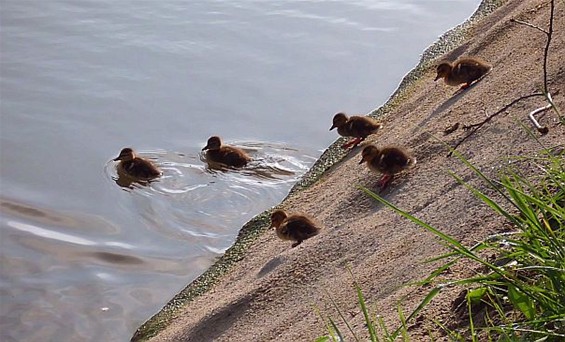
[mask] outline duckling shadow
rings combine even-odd
[[[100,251],[96,251],[98,252],[84,253],[87,255],[105,262],[114,264],[133,265],[139,265],[145,263],[142,259],[135,257],[116,253]]]
[[[366,141],[350,149],[345,156],[346,157],[343,157],[342,163],[343,163],[353,158],[354,158],[358,157],[363,148],[372,143],[368,141]],[[360,161],[360,156],[359,159]]]
[[[352,159],[353,158],[359,158],[358,163],[361,159],[360,154],[364,147],[365,147],[371,144],[375,143],[375,140],[371,140],[367,139],[365,140],[359,144],[353,147],[345,149],[341,148],[341,150],[337,153],[340,159],[340,163],[336,163],[330,167],[330,170],[332,170],[338,166],[339,164],[344,163]]]
[[[463,97],[466,92],[470,90],[470,88],[474,86],[474,84],[469,87],[469,88],[455,92],[453,96],[444,102],[435,109],[432,113],[413,129],[413,132],[418,130],[427,125],[430,121],[449,108],[454,104],[462,97]]]
[[[358,186],[363,188],[384,199],[389,202],[393,202],[399,192],[404,191],[404,188],[408,186],[411,176],[408,172],[403,172],[402,174],[395,177],[385,189],[381,190],[378,180],[377,182],[366,184],[359,184]],[[367,193],[362,189],[360,189],[357,194],[352,200],[357,202],[367,213],[371,211],[375,212],[383,208],[383,204],[374,198],[373,198],[371,194]]]
[[[261,278],[272,271],[280,265],[283,264],[286,258],[285,257],[278,255],[280,256],[276,256],[265,264],[257,274],[257,278]]]
[[[356,191],[351,191],[350,195],[342,198],[342,202],[339,205],[342,219],[347,219],[362,216],[378,210],[382,205],[373,199],[361,189],[356,189]],[[353,187],[362,187],[378,194],[378,188],[377,183],[373,184],[369,184],[362,183]]]
[[[185,334],[183,334],[183,341],[213,341],[220,337],[224,333],[230,329],[238,318],[243,315],[249,310],[253,295],[254,294],[248,294],[222,307],[217,311],[207,316],[203,319],[192,329]]]

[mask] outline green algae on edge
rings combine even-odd
[[[172,299],[156,314],[138,328],[130,341],[134,342],[143,341],[155,336],[176,318],[180,309],[197,297],[206,292],[219,282],[222,276],[228,272],[236,263],[242,259],[250,245],[269,227],[272,208],[254,217],[242,227],[234,244],[209,268],[186,287]],[[368,116],[377,117],[385,115],[401,103],[410,93],[412,88],[421,77],[432,65],[433,60],[453,49],[464,41],[468,33],[469,28],[478,20],[494,11],[508,0],[483,0],[473,15],[465,22],[448,31],[422,53],[422,57],[418,65],[403,78],[397,89],[390,97],[384,105],[371,112]],[[343,159],[349,153],[340,147],[347,139],[340,138],[329,146],[311,168],[291,189],[288,196],[282,201],[281,205],[292,196],[316,183],[332,166]]]

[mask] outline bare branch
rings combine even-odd
[[[544,63],[543,67],[544,75],[544,92],[549,95],[548,83],[547,64],[550,46],[553,33],[554,10],[555,5],[554,4],[554,0],[551,0],[550,5],[550,14],[549,25],[547,33],[547,40],[544,52]]]
[[[541,96],[545,96],[544,93],[534,93],[529,95],[523,96],[513,100],[508,104],[504,106],[499,110],[491,115],[487,116],[487,118],[480,122],[476,124],[469,125],[462,127],[465,129],[472,129],[468,134],[459,141],[452,149],[455,150],[465,141],[477,131],[484,125],[497,116],[504,112],[517,103],[525,99]],[[452,151],[446,156],[450,157],[452,155]]]
[[[519,97],[508,104],[504,106],[499,110],[491,115],[487,116],[487,118],[480,122],[475,124],[469,125],[465,125],[463,128],[468,130],[476,127],[480,127],[482,126],[514,105],[522,100],[534,97],[540,96],[544,96],[544,94],[542,93],[535,93],[528,95]]]
[[[547,68],[547,64],[549,49],[551,43],[553,31],[554,11],[554,6],[555,8],[554,1],[556,0],[550,0],[550,12],[549,25],[548,30],[545,30],[540,27],[527,22],[516,19],[512,19],[509,21],[519,24],[527,26],[535,29],[545,34],[547,38],[544,53],[543,73],[544,79],[544,92],[549,93],[548,85]]]
[[[540,27],[527,22],[516,19],[512,18],[514,19],[510,19],[510,22],[512,22],[530,27],[538,30],[542,32],[547,35],[548,33],[549,32],[541,28]]]

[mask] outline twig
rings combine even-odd
[[[515,20],[514,18],[509,21],[515,23],[520,24],[531,27],[532,28],[536,29],[546,34],[547,36],[548,32],[547,31],[541,28],[540,27],[527,22],[516,19]]]
[[[533,94],[522,96],[514,100],[496,112],[488,116],[487,117],[487,118],[480,122],[475,124],[469,125],[465,125],[463,128],[468,130],[472,128],[479,127],[479,128],[488,122],[495,117],[499,115],[514,105],[522,100],[534,97],[540,96],[544,96],[544,94],[542,93],[533,93]]]
[[[461,139],[452,149],[453,150],[457,149],[460,145],[484,125],[497,116],[504,112],[517,103],[525,99],[540,96],[544,96],[544,93],[535,93],[520,97],[514,100],[496,112],[488,116],[482,121],[478,123],[470,125],[467,125],[462,128],[467,129],[472,129],[471,132]],[[446,156],[450,157],[452,155],[452,151]]]
[[[548,84],[548,80],[547,67],[550,44],[552,39],[553,30],[554,10],[554,0],[551,0],[550,5],[550,16],[549,25],[547,33],[547,40],[544,52],[544,63],[543,67],[544,73],[544,92],[549,95]]]

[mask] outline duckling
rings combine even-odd
[[[242,167],[251,161],[251,157],[241,149],[235,147],[223,145],[219,136],[213,136],[208,139],[207,144],[202,150],[203,151],[207,150],[206,155],[207,159],[210,161],[228,166],[229,167]]]
[[[283,240],[297,241],[291,245],[296,248],[304,239],[305,240],[318,234],[321,228],[309,216],[295,214],[288,216],[284,210],[278,209],[271,214],[271,224],[270,228],[274,227],[278,237]]]
[[[461,58],[452,63],[446,62],[440,63],[437,67],[437,75],[434,81],[436,81],[441,78],[444,78],[444,82],[448,85],[452,86],[456,86],[463,84],[460,89],[466,89],[474,82],[482,77],[491,70],[492,66],[480,59],[475,57],[468,57],[464,58]]]
[[[161,171],[150,161],[136,156],[134,152],[131,148],[123,148],[118,156],[112,161],[120,161],[117,167],[118,174],[122,174],[142,181],[148,181],[156,178],[161,175]]]
[[[382,125],[370,117],[362,116],[352,116],[348,118],[346,114],[341,112],[334,115],[333,120],[333,124],[330,129],[330,131],[336,128],[341,136],[348,137],[353,137],[355,138],[341,146],[345,149],[351,146],[355,147],[370,135],[377,132],[382,126]]]
[[[410,168],[415,165],[416,159],[405,150],[399,147],[391,146],[380,148],[373,145],[367,145],[362,152],[362,158],[359,164],[366,162],[370,170],[383,174],[382,178],[379,180],[378,185],[380,187],[380,191],[383,191],[393,179],[395,174],[399,173],[406,169]]]

